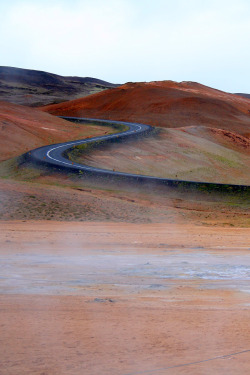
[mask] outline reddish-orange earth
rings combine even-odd
[[[227,93],[193,82],[183,82],[179,83],[171,81],[160,81],[162,82],[138,83],[129,83],[102,93],[95,94],[87,97],[54,105],[47,106],[40,109],[56,115],[77,116],[139,122],[167,128],[172,128],[188,126],[206,126],[233,131],[247,137],[250,135],[250,99]]]

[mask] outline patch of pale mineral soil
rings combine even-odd
[[[200,293],[190,297],[190,304],[185,303],[188,298],[184,291],[181,295],[181,302],[176,303],[174,299],[148,298],[135,297],[126,299],[118,299],[114,302],[74,296],[5,295],[1,296],[1,313],[0,317],[1,331],[1,374],[53,374],[57,375],[66,374],[79,375],[84,374],[103,375],[148,374],[241,374],[248,375],[250,370],[249,352],[233,355],[233,353],[249,350],[249,308],[238,305],[242,297],[229,293]],[[209,359],[230,354],[232,355],[204,363],[166,370],[158,371],[165,368]]]
[[[249,374],[250,366],[249,356],[250,344],[249,327],[250,323],[249,277],[246,272],[250,264],[249,254],[249,230],[245,228],[200,227],[188,224],[163,224],[95,223],[32,221],[9,221],[0,223],[1,289],[0,323],[1,329],[0,343],[1,375],[45,374],[90,375],[161,374]],[[207,361],[190,365],[200,361]]]

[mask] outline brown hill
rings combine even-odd
[[[160,81],[162,82],[139,83],[128,83],[117,88],[83,98],[55,105],[47,106],[41,109],[55,115],[80,116],[119,120],[140,122],[157,126],[169,128],[173,128],[189,126],[205,126],[218,128],[232,131],[246,136],[250,136],[250,100],[236,95],[227,93],[193,82],[184,82],[178,83],[171,81]]]
[[[108,89],[117,86],[108,82],[94,78],[88,77],[66,77],[46,72],[33,70],[10,67],[6,67],[0,66],[0,100],[3,100],[17,104],[31,106],[39,106],[57,103],[82,97]]]
[[[36,109],[0,101],[0,161],[6,160],[12,157],[17,156],[31,149],[41,146],[53,143],[82,138],[88,136],[92,136],[97,134],[101,135],[107,132],[107,128],[95,125],[87,126],[72,123],[58,118],[47,113],[42,112]]]

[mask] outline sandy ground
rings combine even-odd
[[[249,228],[202,227],[197,225],[175,224],[84,223],[44,221],[1,221],[0,226],[1,288],[0,341],[1,375],[46,374],[88,375],[111,374],[123,375],[158,374],[249,374],[250,368],[250,298],[250,275]]]

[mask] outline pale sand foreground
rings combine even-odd
[[[169,369],[165,368],[250,350],[250,273],[249,228],[237,228],[204,227],[191,225],[106,223],[25,222],[0,222],[1,293],[0,314],[0,351],[1,375],[52,374],[78,375],[173,374],[250,374],[250,351],[202,363]]]

